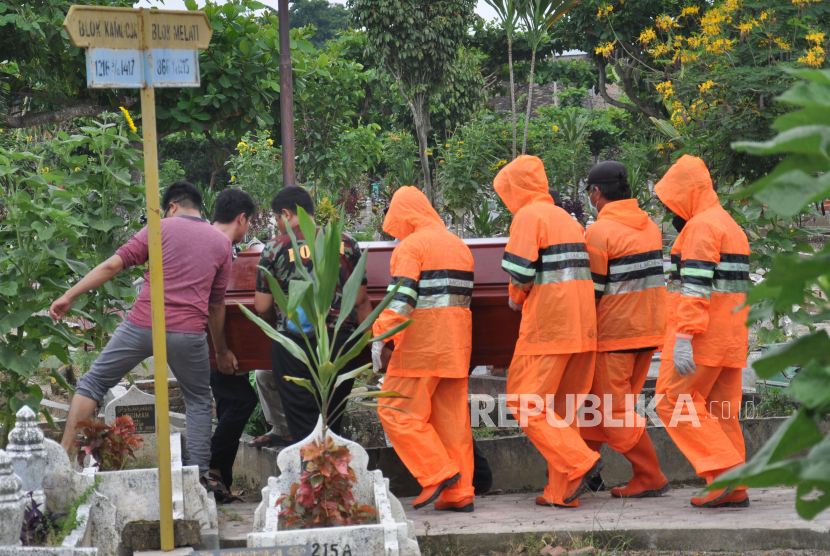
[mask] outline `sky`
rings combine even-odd
[[[157,7],[161,9],[180,10],[186,10],[184,0],[153,0],[139,0],[134,7]],[[486,20],[490,20],[496,17],[496,12],[483,0],[478,0],[475,12]],[[262,3],[277,9],[277,0],[258,0]],[[197,4],[202,7],[205,3],[204,0],[197,0]],[[337,0],[332,0],[338,3],[345,4],[345,2],[337,2]]]

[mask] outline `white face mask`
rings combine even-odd
[[[591,195],[589,194],[588,198],[591,212],[594,218],[598,218],[598,210],[591,199]]]

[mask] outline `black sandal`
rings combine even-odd
[[[239,503],[244,503],[244,500],[227,492],[221,491],[214,492],[214,496],[216,504],[221,505]]]
[[[268,440],[257,442],[258,438],[248,443],[247,442],[247,446],[253,448],[283,447],[290,445],[290,441],[283,440],[281,437],[269,433],[265,435],[268,439]]]
[[[220,477],[219,477],[214,474],[208,474],[210,475],[201,477],[200,483],[204,480],[203,486],[207,492],[212,492],[216,493],[222,491],[224,487]]]

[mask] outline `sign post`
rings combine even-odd
[[[63,24],[73,46],[87,48],[87,83],[90,88],[140,88],[144,159],[145,189],[147,208],[156,409],[158,443],[160,531],[160,544],[163,551],[174,550],[174,534],[172,508],[171,460],[165,316],[159,196],[156,120],[154,87],[200,87],[198,50],[207,48],[213,31],[204,12],[137,9],[73,5],[70,9]]]

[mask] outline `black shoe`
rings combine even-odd
[[[587,486],[587,490],[593,492],[602,492],[608,490],[603,481],[600,474],[598,474],[590,480]]]
[[[579,485],[571,495],[563,501],[565,504],[569,504],[578,498],[587,488],[590,481],[599,474],[604,465],[602,458],[600,458],[595,463],[591,469],[583,476]]]

